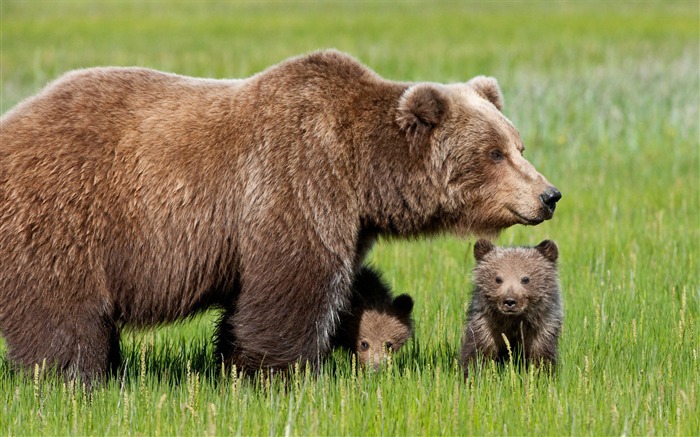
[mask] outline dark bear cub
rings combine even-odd
[[[501,362],[509,358],[507,340],[514,358],[538,366],[543,364],[555,366],[557,358],[557,346],[563,320],[563,311],[557,271],[558,248],[552,240],[546,240],[534,247],[497,247],[486,240],[478,240],[474,247],[474,255],[477,262],[473,272],[474,290],[462,339],[461,359],[466,378],[469,366],[473,361],[489,359]]]
[[[390,290],[377,271],[365,265],[359,272],[353,283],[351,306],[350,311],[342,313],[338,330],[333,339],[333,346],[347,348],[356,354],[360,363],[365,366],[371,366],[376,370],[386,361],[390,353],[396,352],[400,348],[411,338],[413,330],[413,322],[411,316],[413,305],[413,299],[407,294],[402,294],[392,299]]]

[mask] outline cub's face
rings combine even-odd
[[[369,310],[364,312],[361,319],[358,339],[356,347],[356,352],[360,363],[365,366],[371,366],[377,371],[388,358],[389,354],[397,351],[407,342],[411,335],[411,328],[390,314],[380,312],[373,310]]]
[[[355,352],[361,365],[370,366],[377,370],[386,362],[390,354],[399,350],[410,338],[412,334],[412,323],[410,318],[413,302],[409,295],[402,295],[393,300],[392,307],[388,310],[367,309],[361,315]]]
[[[480,240],[475,245],[474,253],[477,260],[477,265],[474,271],[474,280],[478,288],[492,309],[506,316],[519,316],[529,312],[536,312],[538,307],[556,294],[558,289],[556,261],[558,256],[556,244],[548,240],[533,248],[497,248],[485,240]]]
[[[442,204],[452,221],[451,226],[459,232],[492,235],[514,224],[535,225],[552,217],[561,194],[524,156],[525,147],[518,131],[501,111],[503,107],[503,98],[496,79],[480,76],[466,83],[449,85],[419,84],[408,89],[402,99],[404,128],[417,139],[429,136],[430,140],[432,173],[436,175],[435,182],[444,189]],[[412,119],[406,113],[413,115],[413,124],[405,122]]]

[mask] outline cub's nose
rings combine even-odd
[[[516,299],[512,298],[507,298],[505,299],[504,300],[504,304],[507,309],[512,309],[516,306],[517,302]]]
[[[560,200],[562,196],[561,192],[554,187],[549,187],[545,192],[540,195],[541,202],[551,216],[556,208],[556,203]]]

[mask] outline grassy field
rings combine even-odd
[[[536,227],[514,227],[500,235],[499,244],[535,244],[548,237],[560,246],[560,275],[565,304],[565,326],[560,342],[560,366],[555,376],[535,375],[514,367],[489,368],[465,382],[456,360],[466,306],[470,297],[471,241],[448,237],[416,241],[380,241],[370,256],[395,290],[415,296],[416,338],[380,373],[355,372],[349,356],[336,352],[316,376],[299,369],[286,385],[275,379],[246,379],[221,368],[212,357],[213,314],[157,330],[125,333],[122,348],[126,362],[121,376],[90,392],[52,377],[46,368],[20,376],[0,357],[0,434],[19,435],[53,434],[168,435],[179,434],[310,435],[364,434],[379,435],[700,435],[700,144],[700,31],[698,2],[527,2],[429,3],[317,2],[292,3],[16,1],[0,0],[0,109],[3,113],[68,69],[98,65],[140,65],[189,75],[243,78],[291,55],[329,46],[350,52],[383,76],[397,80],[462,81],[480,73],[498,77],[506,97],[505,112],[519,128],[527,146],[526,157],[565,194],[552,221]]]

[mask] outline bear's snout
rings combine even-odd
[[[524,294],[526,291],[516,286],[508,286],[497,296],[494,302],[498,312],[506,316],[517,316],[526,311],[528,304],[528,298]]]
[[[524,301],[518,299],[514,296],[511,295],[506,297],[501,300],[499,307],[500,312],[506,315],[519,315],[524,309]]]
[[[517,300],[509,297],[509,298],[504,299],[503,303],[504,307],[508,310],[514,310],[516,306],[517,302]]]
[[[560,191],[555,187],[550,187],[541,194],[539,198],[545,210],[548,219],[552,217],[556,207],[556,203],[561,199],[562,195]]]

